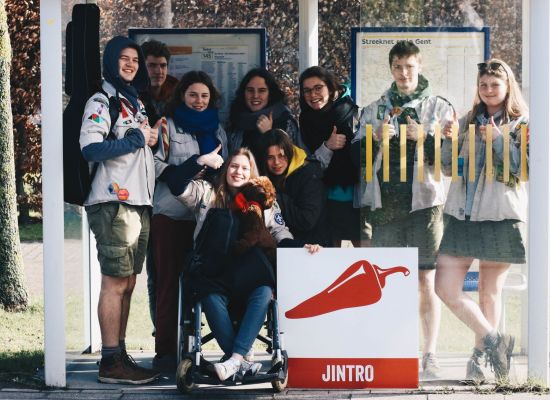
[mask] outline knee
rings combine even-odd
[[[458,293],[443,282],[435,280],[435,292],[440,299],[448,306],[452,305],[458,299],[460,294]]]

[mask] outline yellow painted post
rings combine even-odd
[[[473,182],[474,180],[475,182],[475,125],[470,123],[469,128],[469,163],[468,167],[469,173],[469,181]]]
[[[520,181],[528,181],[527,160],[527,124],[521,124],[521,143],[520,147],[521,153],[521,168]]]
[[[406,182],[407,178],[406,153],[406,135],[407,125],[402,124],[400,127],[400,182]]]
[[[510,165],[510,153],[509,126],[508,124],[504,125],[502,130],[503,138],[503,180],[505,183],[509,181]]]
[[[422,125],[417,125],[417,135],[418,133],[417,142],[417,157],[418,175],[417,177],[419,182],[424,182],[424,133]]]
[[[383,126],[383,181],[388,183],[389,179],[389,125],[385,124]]]
[[[373,141],[372,134],[373,128],[372,124],[367,124],[366,127],[366,139],[365,137],[366,143],[366,178],[367,183],[372,181],[372,171],[373,161],[372,163],[373,157],[373,144],[372,139]]]
[[[435,144],[434,151],[435,149],[434,160],[435,165],[434,172],[434,177],[436,181],[440,181],[441,177],[441,126],[439,122],[436,122],[435,127],[434,125],[435,130],[434,135]]]
[[[451,133],[452,147],[452,181],[456,181],[458,178],[458,128],[457,124],[453,124],[452,127]]]
[[[493,142],[492,135],[492,125],[487,123],[486,128],[486,161],[485,165],[486,171],[486,178],[488,181],[492,181],[493,175],[493,165],[492,140]]]

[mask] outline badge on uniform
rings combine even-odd
[[[379,120],[383,120],[385,116],[386,106],[384,105],[379,105],[378,108],[377,115],[377,119]]]
[[[103,121],[103,118],[98,115],[94,113],[87,118],[97,123],[101,123],[99,122]]]
[[[275,222],[279,224],[279,225],[283,225],[284,224],[284,220],[281,213],[276,213],[274,216],[274,218]]]

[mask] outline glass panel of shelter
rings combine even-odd
[[[418,284],[428,290],[434,285],[444,300],[439,328],[431,312],[436,294],[419,290],[421,338],[419,348],[421,385],[438,380],[465,380],[467,370],[482,373],[488,381],[496,376],[471,349],[486,347],[470,327],[479,324],[515,337],[509,374],[512,381],[524,382],[527,377],[527,265],[525,259],[527,253],[528,131],[526,106],[519,113],[499,112],[503,104],[510,104],[511,74],[517,82],[514,93],[520,92],[528,66],[522,52],[528,46],[521,30],[528,15],[523,15],[522,0],[508,1],[506,8],[496,1],[421,0],[404,3],[397,1],[361,0],[360,5],[360,26],[352,31],[350,76],[354,98],[361,111],[361,174],[355,200],[361,205],[363,245],[390,247],[406,246],[419,247],[419,268],[437,267],[436,280],[428,268],[419,273],[429,279]],[[480,257],[482,261],[482,293],[496,293],[492,286],[502,287],[502,298],[493,303],[489,299],[481,310],[461,296],[468,295],[475,303],[479,302]],[[464,293],[458,294],[456,275],[471,263],[460,256],[473,258],[463,285]],[[504,82],[503,100],[493,110],[490,99]],[[434,352],[441,368],[433,375],[426,352]],[[514,205],[520,213],[503,214],[494,211],[504,204]],[[456,316],[467,318],[471,310],[484,313],[484,317],[470,319],[469,327]],[[492,151],[486,151],[483,134],[493,140]],[[436,219],[440,221],[441,229],[434,229]],[[512,192],[513,201],[502,198]],[[510,345],[508,336],[503,336],[503,343]],[[407,45],[398,45],[399,41],[410,41]],[[495,143],[503,143],[505,147],[499,149]],[[456,117],[461,127],[453,123]]]

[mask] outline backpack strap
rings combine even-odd
[[[108,98],[109,104],[109,113],[111,122],[110,131],[107,139],[113,139],[116,137],[114,133],[114,128],[116,120],[117,121],[120,114],[122,105],[119,97],[118,90],[115,96],[111,96],[105,91],[101,88],[100,92]]]

